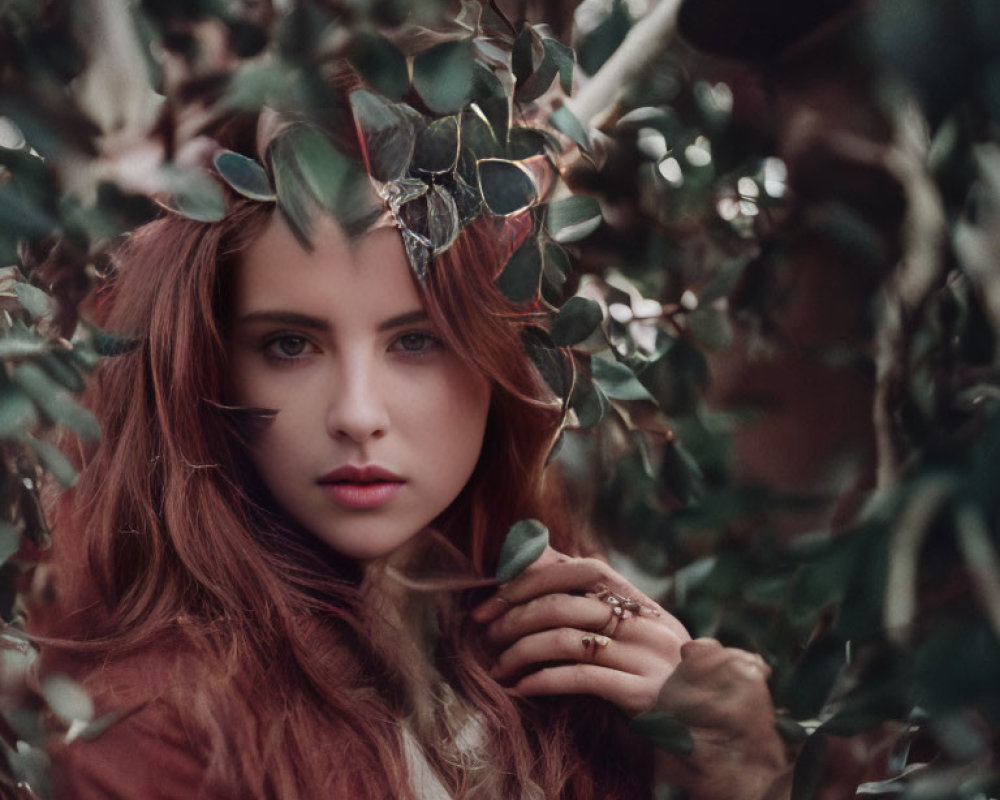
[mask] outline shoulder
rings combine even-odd
[[[63,734],[49,746],[56,800],[129,800],[136,798],[155,800],[222,800],[228,795],[209,785],[209,750],[205,736],[196,730],[181,712],[185,705],[185,693],[178,691],[178,660],[169,653],[154,650],[90,672],[83,682],[94,698],[97,718],[113,720],[105,729],[91,737],[79,737],[68,742]]]
[[[121,711],[119,717],[101,733],[90,739],[79,738],[69,743],[61,741],[50,748],[56,800],[130,800],[134,798],[147,798],[151,800],[183,800],[199,798],[206,800],[222,800],[224,795],[207,784],[207,765],[201,748],[185,729],[176,710],[162,700],[155,700],[138,707]]]

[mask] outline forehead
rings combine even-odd
[[[407,310],[422,307],[422,300],[409,266],[398,231],[392,226],[378,226],[358,236],[349,237],[331,215],[318,216],[314,224],[311,251],[303,248],[279,213],[275,212],[268,220],[263,230],[244,251],[236,271],[234,305],[238,314],[263,308],[276,309],[291,307],[329,316],[339,312],[368,310],[407,305]]]

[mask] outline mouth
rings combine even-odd
[[[372,465],[359,467],[351,464],[332,471],[316,481],[335,503],[348,509],[363,510],[378,508],[388,502],[405,485],[405,480],[391,471],[381,467]]]

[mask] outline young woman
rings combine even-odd
[[[763,798],[784,765],[760,659],[707,640],[692,641],[678,621],[587,551],[567,519],[545,459],[562,419],[522,348],[520,333],[531,317],[497,292],[493,284],[518,235],[518,224],[479,219],[416,281],[395,226],[379,222],[351,235],[329,214],[312,215],[311,250],[301,243],[274,205],[231,196],[224,221],[204,224],[169,214],[136,232],[118,254],[116,273],[97,297],[101,325],[138,343],[130,352],[103,361],[89,395],[104,432],[99,445],[82,454],[82,479],[56,506],[52,574],[56,602],[35,612],[32,628],[62,642],[43,648],[42,674],[68,673],[93,693],[100,714],[115,713],[116,721],[94,738],[57,736],[51,752],[59,798],[435,798],[637,798],[651,795],[653,748],[626,728],[629,718],[659,708],[690,727],[695,744],[689,757],[659,756],[660,774],[699,798]],[[505,534],[513,522],[536,517],[551,528],[553,546],[516,578],[497,588],[494,576]]]

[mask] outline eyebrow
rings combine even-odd
[[[324,332],[330,331],[330,325],[325,319],[295,312],[275,310],[262,310],[251,312],[239,318],[238,324],[271,323],[292,325]],[[429,317],[424,309],[418,309],[394,316],[385,320],[378,325],[377,330],[383,332],[414,323],[426,321]]]

